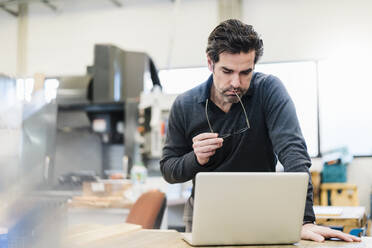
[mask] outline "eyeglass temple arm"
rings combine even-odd
[[[211,132],[214,133],[214,132],[210,123],[210,122],[207,111],[208,109],[207,108],[208,104],[208,100],[207,98],[205,108],[205,112],[208,124]]]
[[[238,98],[239,101],[242,107],[245,117],[248,128],[250,128],[250,125],[246,111],[240,97],[239,96],[236,92],[235,90],[233,91]]]

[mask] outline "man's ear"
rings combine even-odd
[[[213,69],[214,64],[211,58],[207,55],[208,67],[211,72],[213,72],[213,71],[214,67]]]

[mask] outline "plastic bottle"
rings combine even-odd
[[[137,163],[132,167],[131,172],[131,178],[133,186],[132,187],[133,197],[134,199],[138,199],[144,191],[145,190],[145,186],[144,185],[146,181],[147,175],[147,170],[143,164],[141,163]]]
[[[146,182],[147,174],[147,170],[143,164],[141,163],[137,163],[132,167],[131,172],[131,179],[133,184],[143,184]]]

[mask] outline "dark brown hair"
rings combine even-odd
[[[206,52],[213,62],[216,63],[219,61],[219,54],[226,52],[233,54],[236,54],[242,52],[247,53],[252,50],[256,51],[255,52],[255,58],[254,62],[256,63],[263,54],[263,41],[255,31],[251,25],[247,25],[240,21],[235,19],[229,19],[219,24],[211,33],[208,39],[208,43],[207,47]]]

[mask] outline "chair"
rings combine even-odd
[[[146,229],[159,229],[161,224],[165,209],[166,205],[166,195],[158,190],[151,190],[142,194],[137,200],[132,207],[126,220],[126,223],[137,224],[141,226]]]
[[[359,202],[357,186],[355,184],[341,183],[324,183],[320,185],[321,193],[321,205],[324,206],[328,205],[334,206],[359,206]],[[328,192],[330,192],[330,197],[328,201],[328,198]],[[330,204],[328,204],[328,203],[330,199]]]

